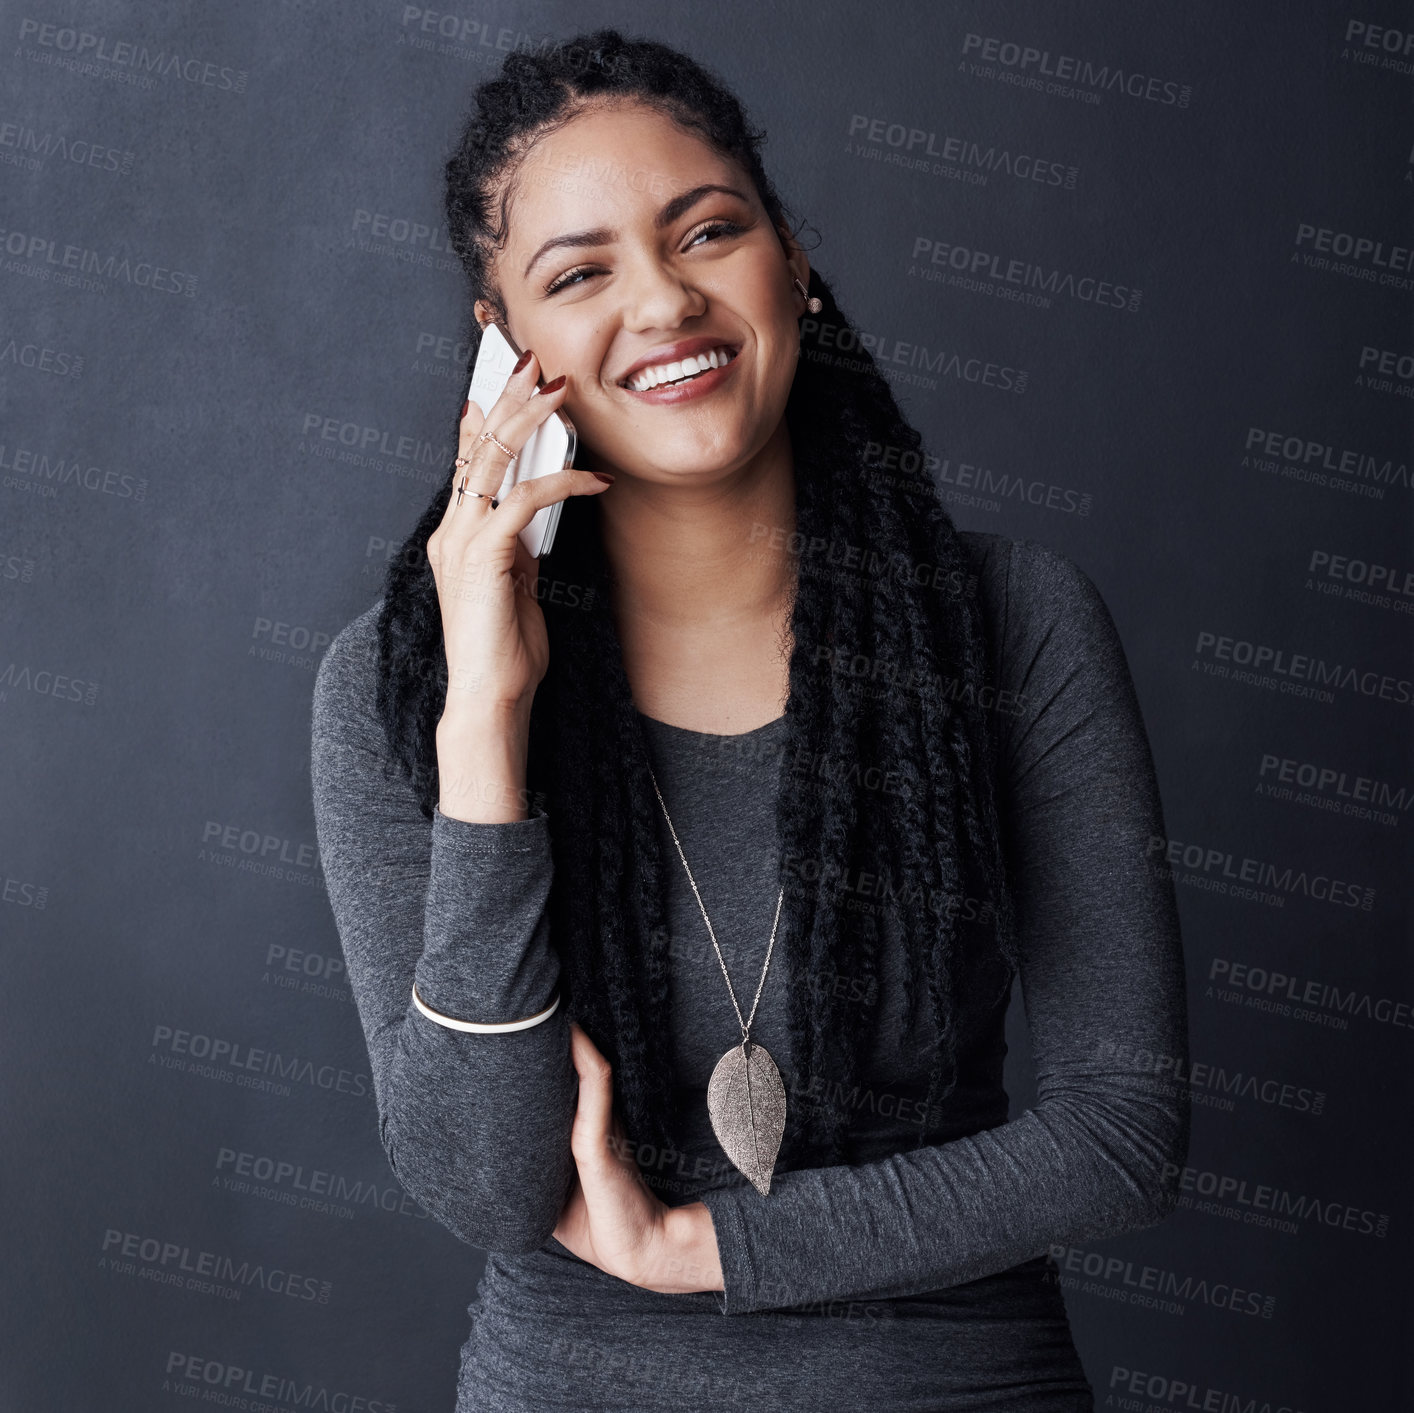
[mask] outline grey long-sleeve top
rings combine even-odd
[[[1071,561],[1035,542],[967,532],[984,620],[996,643],[1004,821],[1017,908],[1021,983],[1037,1078],[1036,1103],[1009,1122],[1002,1078],[1006,1000],[992,989],[959,1016],[960,1076],[944,1142],[912,1148],[928,1071],[930,1031],[908,1032],[900,1004],[898,957],[884,957],[878,1043],[858,1103],[871,1139],[865,1162],[777,1172],[763,1200],[723,1157],[705,1116],[710,1069],[740,1031],[685,875],[673,887],[672,1010],[677,1061],[700,1122],[674,1155],[639,1155],[666,1201],[702,1199],[713,1217],[726,1289],[676,1297],[638,1291],[575,1258],[550,1237],[574,1176],[568,1141],[577,1095],[565,1009],[526,1031],[470,1035],[433,1024],[411,1005],[411,986],[442,1013],[483,1022],[524,1017],[545,1008],[560,980],[546,909],[553,869],[547,816],[493,825],[420,815],[407,781],[381,773],[387,749],[374,709],[377,603],[337,634],[315,683],[312,764],[320,855],[370,1057],[382,1142],[399,1181],[458,1237],[490,1252],[482,1325],[515,1342],[499,1315],[514,1308],[527,1343],[511,1372],[469,1341],[462,1373],[522,1391],[532,1387],[535,1341],[601,1302],[617,1323],[577,1328],[572,1353],[634,1340],[622,1313],[724,1315],[866,1308],[952,1319],[962,1298],[1010,1311],[1012,1344],[1047,1322],[1053,1359],[1034,1386],[1071,1399],[1086,1397],[1047,1250],[1153,1225],[1170,1211],[1190,1132],[1187,1092],[1164,1077],[1185,1068],[1188,1013],[1173,883],[1151,863],[1151,842],[1165,833],[1151,753],[1121,642],[1100,592]],[[777,892],[774,801],[783,718],[736,737],[694,732],[642,717],[655,770],[741,999],[754,995]],[[791,1104],[821,1100],[822,1081],[798,1075],[784,1035],[785,974],[774,956],[752,1030],[781,1066]],[[983,1385],[990,1376],[946,1348],[926,1357],[954,1390]],[[810,1406],[797,1374],[782,1383],[777,1406]],[[814,1371],[838,1395],[843,1376],[817,1348]],[[1011,1365],[995,1376],[1018,1395],[1024,1384]],[[880,904],[885,936],[898,936],[887,904]],[[582,1387],[562,1406],[591,1407]]]

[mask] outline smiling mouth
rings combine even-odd
[[[682,385],[735,360],[739,351],[733,346],[725,344],[709,350],[706,354],[693,356],[680,361],[646,368],[619,382],[620,387],[630,391],[643,392]],[[690,365],[690,371],[683,371],[684,365]]]

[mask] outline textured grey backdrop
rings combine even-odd
[[[1411,661],[1414,343],[1414,9],[1397,5],[1044,4],[630,4],[76,3],[0,3],[0,675],[5,1219],[0,1401],[7,1410],[183,1409],[193,1402],[407,1412],[448,1408],[481,1259],[404,1199],[379,1150],[365,1056],[318,870],[307,776],[313,670],[329,637],[377,596],[385,563],[445,472],[464,386],[463,285],[440,222],[441,165],[471,93],[509,48],[609,22],[682,45],[726,76],[769,132],[768,169],[821,238],[812,250],[926,437],[958,524],[1041,540],[1073,558],[1102,588],[1128,650],[1160,772],[1190,968],[1195,1131],[1184,1207],[1158,1229],[1056,1256],[1079,1345],[1104,1407],[1342,1410],[1410,1407],[1410,1007]],[[1028,1102],[1023,1033],[1012,1010],[1014,1105]]]

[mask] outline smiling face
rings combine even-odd
[[[799,355],[799,318],[805,307],[791,277],[808,286],[809,264],[785,231],[775,228],[746,172],[698,136],[641,104],[621,102],[584,111],[536,144],[514,172],[506,240],[490,269],[515,343],[535,352],[545,381],[563,372],[568,382],[564,408],[580,434],[579,466],[612,468],[649,481],[711,480],[749,463],[780,428]],[[651,381],[692,371],[668,366],[701,354],[708,370],[673,387]],[[484,323],[494,311],[479,299],[476,317]]]

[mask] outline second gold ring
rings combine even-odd
[[[485,430],[480,435],[478,440],[491,442],[508,455],[513,462],[516,458],[517,454],[503,443],[489,430]]]

